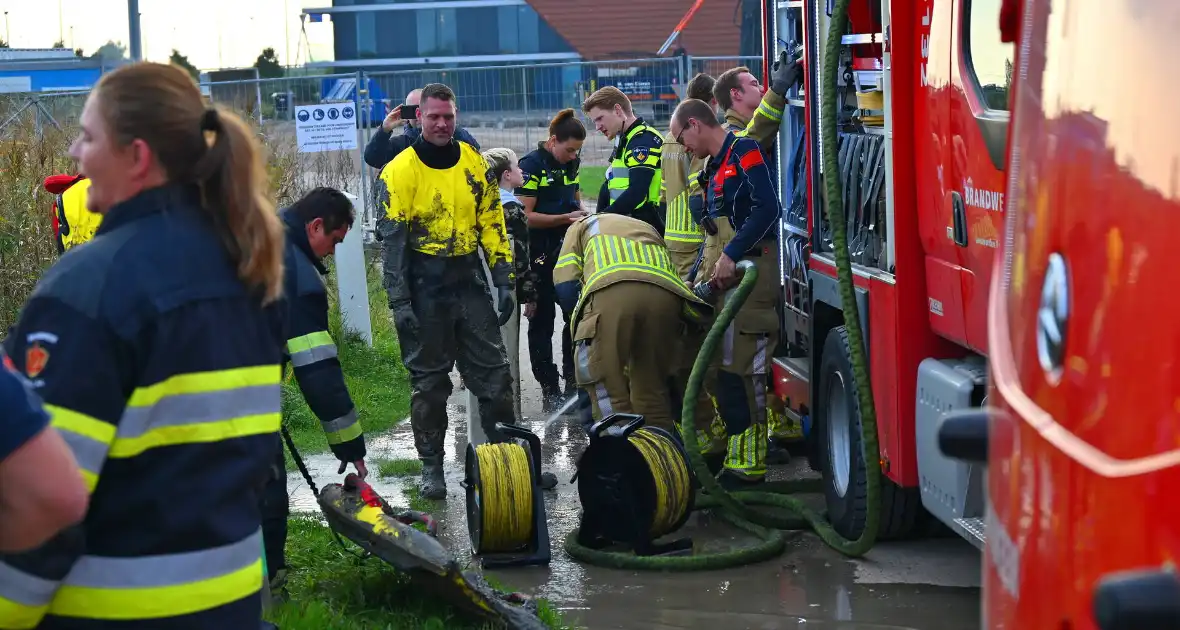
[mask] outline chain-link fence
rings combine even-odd
[[[548,137],[547,123],[559,110],[572,107],[585,122],[579,106],[593,90],[613,84],[629,95],[638,114],[660,129],[664,130],[689,78],[701,71],[717,76],[727,69],[744,65],[761,77],[762,59],[751,57],[679,57],[595,62],[543,63],[524,65],[343,73],[203,83],[200,89],[209,101],[233,110],[254,123],[266,147],[279,205],[288,203],[310,187],[329,184],[352,192],[365,202],[364,223],[371,225],[374,218],[369,185],[377,173],[362,162],[364,147],[389,110],[403,101],[410,91],[436,81],[447,84],[456,92],[460,111],[459,124],[467,128],[484,148],[509,147],[522,156]],[[48,130],[69,135],[76,127],[87,92],[0,95],[0,139],[11,135],[15,128],[27,129],[23,137],[43,137]],[[295,125],[297,106],[339,102],[357,106],[358,135],[357,150],[299,153]],[[591,171],[606,167],[612,144],[591,128],[582,156],[584,166]]]

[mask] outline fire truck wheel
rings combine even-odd
[[[863,445],[858,386],[853,375],[849,341],[846,328],[840,325],[829,332],[824,343],[820,369],[819,394],[816,406],[816,424],[811,428],[818,433],[820,461],[828,518],[838,533],[851,540],[859,537],[864,528],[868,509],[866,459]],[[883,477],[881,481],[881,516],[878,537],[883,539],[904,537],[912,534],[922,510],[918,490],[902,488]],[[868,461],[877,461],[879,454],[873,453]]]

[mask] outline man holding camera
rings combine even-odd
[[[417,114],[423,89],[415,89],[406,96],[405,104],[394,107],[384,119],[380,128],[375,132],[365,148],[364,159],[367,164],[376,169],[380,170],[400,153],[414,143],[421,135],[421,128],[417,118]],[[477,141],[466,129],[457,126],[454,136],[456,140],[470,144],[478,153],[481,149]],[[399,123],[403,124],[403,133],[399,135],[392,135]]]

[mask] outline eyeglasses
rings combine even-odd
[[[695,119],[689,119],[686,123],[685,128],[677,135],[675,139],[677,143],[683,145],[683,136],[693,125],[693,124],[699,122]]]

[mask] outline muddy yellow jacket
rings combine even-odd
[[[443,148],[420,141],[395,157],[381,172],[377,187],[378,206],[381,210],[378,228],[386,247],[386,281],[391,303],[409,299],[408,287],[403,279],[408,269],[406,254],[411,251],[432,256],[455,258],[475,254],[481,246],[496,286],[513,287],[515,280],[512,264],[512,250],[500,201],[499,185],[480,153],[465,142],[454,142]]]
[[[102,221],[102,215],[86,210],[87,193],[91,183],[89,179],[79,178],[58,194],[55,201],[57,225],[57,234],[60,250],[63,252],[92,239]],[[47,179],[47,189],[52,187]],[[55,180],[65,176],[54,176]]]

